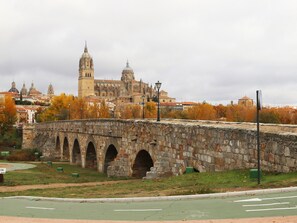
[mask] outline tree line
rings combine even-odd
[[[79,99],[71,95],[62,94],[52,98],[51,105],[47,107],[40,107],[35,115],[36,121],[39,122],[63,120],[106,118],[135,119],[148,118],[155,119],[157,116],[157,104],[154,102],[148,102],[143,105],[141,104],[121,104],[111,109],[104,101],[100,103]],[[248,107],[240,105],[213,105],[205,102],[203,103],[198,103],[186,109],[177,110],[173,108],[161,106],[161,118],[176,119],[205,120],[211,120],[237,122],[255,122],[256,118],[256,110],[255,106]],[[287,124],[297,124],[297,109],[290,107],[264,107],[260,112],[260,122],[264,123]],[[11,129],[16,122],[17,118],[17,113],[14,100],[9,96],[5,96],[5,100],[0,103],[0,134],[3,134]]]
[[[123,104],[117,105],[114,109],[110,110],[105,102],[99,103],[91,103],[74,97],[70,95],[62,94],[53,98],[51,105],[45,110],[40,112],[37,121],[48,121],[72,119],[103,118],[139,119],[144,118],[157,118],[157,104],[154,102],[148,102],[143,105],[139,104]],[[212,120],[236,122],[255,122],[256,118],[256,110],[255,106],[231,105],[214,105],[205,102],[201,103],[198,103],[186,109],[177,110],[173,108],[161,106],[161,118],[178,119],[203,120]],[[297,124],[297,109],[290,107],[264,107],[260,112],[260,122],[264,123],[287,124]]]

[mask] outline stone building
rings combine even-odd
[[[53,97],[54,95],[54,89],[52,84],[50,84],[48,88],[48,90],[47,94],[49,97]]]
[[[87,45],[85,45],[84,52],[81,57],[79,61],[78,98],[91,97],[95,97],[102,100],[109,101],[117,103],[135,103],[140,104],[143,100],[143,96],[145,102],[152,100],[156,95],[156,89],[151,85],[142,81],[141,78],[139,81],[135,79],[134,72],[127,60],[126,66],[122,71],[122,75],[120,80],[114,80],[94,79],[94,66],[93,59],[88,51]],[[166,102],[174,102],[175,99],[169,97],[167,92],[163,91],[161,96],[160,94],[160,102],[163,95]]]
[[[244,96],[244,97],[238,100],[238,105],[241,105],[247,107],[252,107],[253,105],[253,99],[250,98],[246,96]]]

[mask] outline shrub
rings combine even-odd
[[[35,154],[36,150],[34,149],[30,149],[26,150],[16,150],[12,152],[10,156],[7,157],[7,160],[10,161],[34,161],[36,158]]]
[[[10,131],[5,132],[3,135],[0,135],[0,147],[8,147],[17,148],[21,148],[22,138],[21,139],[21,134],[17,129],[13,129]]]

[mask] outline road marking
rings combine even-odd
[[[268,200],[281,199],[290,199],[297,198],[297,196],[290,196],[286,197],[279,197],[263,198],[255,198],[243,200],[239,200],[233,201],[237,203],[240,202],[256,202]]]
[[[297,209],[297,206],[293,207],[285,208],[278,208],[264,209],[258,209],[250,210],[246,210],[246,212],[260,212],[269,211],[284,210],[292,210]]]
[[[116,212],[142,212],[157,211],[162,211],[162,209],[119,209],[117,210],[113,210]]]
[[[289,202],[282,202],[280,203],[274,203],[262,204],[258,204],[244,205],[241,206],[245,207],[250,207],[265,206],[269,206],[280,205],[289,204]]]
[[[29,209],[33,209],[46,210],[55,210],[55,208],[51,208],[41,207],[29,207],[31,206],[25,208]]]

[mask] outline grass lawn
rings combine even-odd
[[[120,180],[117,178],[109,178],[104,174],[98,172],[94,169],[85,169],[75,165],[71,165],[63,163],[59,164],[53,163],[52,167],[46,164],[48,163],[33,163],[37,168],[7,172],[4,177],[5,179],[4,183],[0,185],[6,186],[29,185],[40,184],[63,183],[78,183],[87,182],[106,181],[115,180],[113,179]],[[76,178],[77,177],[72,177],[71,173],[79,173],[80,177]],[[63,168],[63,172],[58,172],[56,168],[61,167]]]
[[[297,186],[297,172],[284,174],[264,173],[262,181],[260,186],[257,185],[257,181],[249,179],[249,170],[236,170],[232,171],[207,173],[193,173],[180,176],[153,180],[122,181],[111,184],[106,184],[94,186],[85,186],[49,189],[34,189],[20,192],[0,193],[0,196],[14,196],[18,195],[56,197],[87,198],[114,197],[156,196],[169,195],[176,195],[195,194],[242,190],[262,188],[271,188],[278,187]],[[5,185],[45,184],[54,183],[78,183],[96,181],[103,181],[120,180],[117,178],[108,178],[103,174],[98,173],[96,170],[84,169],[77,166],[72,166],[68,164],[56,164],[50,167],[45,164],[37,164],[37,168],[26,170],[11,172],[5,175]],[[70,175],[73,172],[81,173],[79,178],[74,178]],[[65,168],[63,173],[55,171],[58,166]]]

